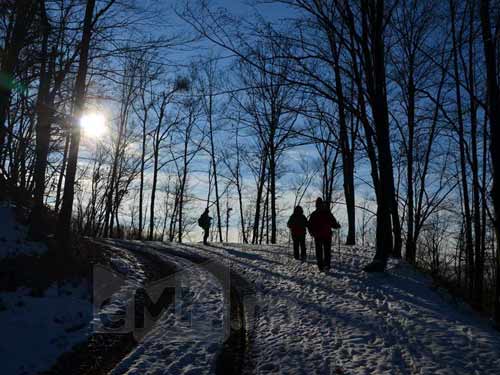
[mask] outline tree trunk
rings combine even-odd
[[[189,138],[187,133],[185,138],[184,143],[183,162],[184,161],[182,173],[182,178],[180,187],[179,200],[179,207],[178,230],[178,240],[180,244],[182,242],[183,230],[183,209],[185,190],[186,183],[187,179],[188,167],[188,150]]]
[[[355,203],[354,170],[354,161],[352,156],[348,155],[344,160],[343,175],[344,183],[343,185],[346,204],[348,224],[348,231],[346,240],[345,245],[355,245],[356,241],[356,230]]]
[[[470,151],[472,155],[471,166],[472,177],[473,181],[472,186],[472,199],[474,232],[475,268],[474,272],[475,276],[474,287],[474,301],[478,307],[482,307],[483,291],[483,281],[484,259],[482,251],[482,241],[481,237],[482,231],[481,225],[480,196],[479,167],[478,157],[477,136],[478,119],[477,118],[477,104],[474,97],[475,91],[474,47],[473,43],[474,23],[474,2],[470,2],[470,9],[469,30],[471,34],[469,38],[469,88],[471,127],[471,149]]]
[[[218,187],[218,180],[215,150],[213,131],[212,111],[213,105],[213,96],[210,91],[209,100],[209,131],[211,151],[212,165],[213,176],[214,180],[215,196],[216,203],[217,221],[217,226],[219,237],[219,241],[223,243],[222,226],[220,206],[220,199]]]
[[[490,18],[489,0],[481,0],[480,7],[480,15],[483,40],[487,79],[488,109],[490,125],[490,150],[492,165],[493,186],[491,195],[494,209],[494,225],[496,236],[496,276],[495,309],[495,322],[500,325],[500,143],[500,90],[498,81],[496,39],[492,37],[497,34],[499,30],[491,31]]]
[[[170,222],[169,231],[169,241],[172,243],[175,237],[175,224],[177,223],[177,219],[179,202],[179,190],[180,190],[179,186],[176,186],[175,197],[174,202],[174,206]]]
[[[248,243],[248,240],[245,228],[245,224],[243,208],[242,186],[241,175],[240,170],[241,172],[240,150],[239,139],[238,126],[236,129],[236,169],[235,173],[236,185],[238,196],[239,207],[240,215],[240,220],[242,235],[243,243]]]
[[[242,237],[243,243],[247,244],[248,240],[245,225],[244,213],[243,208],[243,200],[241,187],[240,182],[238,182],[237,187],[239,205],[240,217],[240,221],[242,233]]]
[[[346,116],[345,100],[341,76],[339,56],[339,51],[332,33],[329,33],[330,46],[335,60],[334,69],[339,116],[340,144],[342,152],[343,172],[343,185],[346,204],[348,223],[348,231],[346,241],[346,245],[354,245],[356,232],[355,217],[355,202],[354,179],[354,144],[349,145],[347,121]]]
[[[146,146],[146,139],[147,131],[146,133],[147,115],[147,111],[145,108],[145,117],[143,121],[142,128],[142,146],[140,174],[140,179],[139,202],[139,226],[138,237],[140,241],[142,239],[143,223],[143,207],[144,185],[144,172],[145,168]]]
[[[407,155],[407,235],[405,259],[411,264],[415,264],[416,260],[416,240],[414,234],[414,221],[415,217],[414,196],[414,173],[413,169],[414,165],[414,140],[415,118],[415,90],[412,60],[409,67],[408,88],[408,132]]]
[[[24,45],[25,38],[33,17],[34,9],[36,1],[31,0],[16,0],[15,20],[11,38],[6,46],[1,63],[0,80],[0,147],[3,147],[7,131],[4,125],[8,114],[12,89],[17,86],[14,77],[19,55],[21,50]]]
[[[256,244],[259,243],[259,227],[261,212],[262,197],[265,181],[265,176],[267,165],[267,152],[264,152],[261,162],[260,168],[260,172],[257,186],[256,203],[254,219],[252,240],[252,244]]]
[[[49,63],[48,44],[48,39],[51,28],[45,12],[45,2],[41,0],[40,4],[43,35],[41,56],[40,81],[37,104],[36,147],[35,145],[36,158],[34,174],[35,189],[34,194],[34,206],[31,214],[30,235],[35,239],[39,239],[43,237],[44,227],[43,219],[45,182],[45,177],[50,144],[51,107],[49,97],[50,83],[52,79],[53,61],[52,56]]]
[[[121,140],[121,136],[119,131],[117,142],[115,148],[111,173],[106,198],[105,212],[104,225],[104,230],[103,237],[111,237],[113,230],[113,198],[115,193],[115,188],[118,170],[119,147]]]
[[[65,144],[63,154],[63,158],[61,164],[61,168],[58,180],[56,198],[55,207],[55,211],[59,213],[59,209],[61,201],[61,194],[63,179],[64,181],[65,170],[67,159],[69,149],[70,139],[70,134],[68,133],[65,138]]]
[[[467,175],[466,156],[465,146],[466,144],[463,118],[462,111],[462,99],[460,85],[460,79],[458,67],[458,47],[455,22],[456,14],[455,4],[453,0],[450,0],[451,21],[453,48],[453,63],[456,99],[458,122],[458,129],[460,156],[460,166],[461,182],[463,197],[465,241],[465,250],[467,262],[467,275],[469,292],[473,297],[474,267],[473,241],[472,238],[472,221],[470,209]]]
[[[395,194],[392,157],[391,153],[387,101],[385,66],[385,50],[383,34],[384,13],[385,9],[383,0],[379,0],[373,3],[363,2],[362,7],[363,27],[365,40],[363,44],[363,51],[365,58],[364,64],[370,101],[376,134],[376,145],[378,153],[379,182],[377,200],[376,253],[374,259],[385,265],[389,254],[399,255],[397,245],[401,240],[396,238],[393,242],[393,225],[398,225],[399,221],[393,219],[399,215],[395,211]],[[372,24],[368,25],[368,15]],[[391,223],[391,215],[393,220]]]
[[[392,210],[391,215],[392,221],[392,225],[394,240],[394,246],[392,255],[396,258],[402,258],[402,241],[401,224],[399,215],[398,196],[395,191],[393,174],[391,172],[392,182],[391,184],[392,188]]]
[[[271,236],[270,240],[271,244],[276,244],[277,238],[277,228],[276,215],[277,217],[276,208],[276,158],[274,145],[271,145],[270,149],[269,168],[269,184],[270,192],[271,214]]]
[[[170,179],[169,177],[167,188],[165,202],[165,210],[163,223],[162,234],[162,241],[165,241],[165,236],[167,224],[168,214],[169,205],[170,191]]]
[[[159,144],[156,144],[154,150],[153,178],[151,190],[150,214],[149,231],[148,238],[151,242],[154,238],[154,234],[155,214],[155,203],[157,184],[158,171],[159,155]]]
[[[64,190],[64,195],[61,210],[59,217],[58,238],[63,248],[68,248],[70,240],[72,212],[74,195],[74,187],[78,157],[80,138],[80,127],[78,121],[84,109],[85,101],[85,92],[86,78],[88,66],[88,55],[90,42],[91,38],[93,14],[95,4],[95,0],[87,0],[80,51],[80,60],[75,85],[75,119],[72,124],[71,129],[71,139]]]
[[[262,244],[264,237],[264,229],[266,229],[265,234],[267,239],[266,243],[269,243],[268,238],[269,240],[269,229],[268,225],[269,221],[268,218],[269,196],[269,179],[267,179],[266,195],[264,203],[261,221],[260,234],[259,244]]]

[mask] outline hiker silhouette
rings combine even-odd
[[[206,246],[208,243],[207,241],[209,236],[209,232],[212,220],[212,217],[209,216],[209,210],[210,209],[206,208],[202,215],[199,217],[198,221],[198,225],[204,230],[203,241],[203,242]]]
[[[304,215],[303,210],[301,206],[296,206],[293,213],[288,220],[287,225],[290,230],[292,238],[293,244],[294,258],[298,260],[305,261],[306,259],[306,245],[305,240],[307,224],[307,219]],[[300,259],[299,256],[299,246],[300,248]]]
[[[311,214],[307,225],[309,232],[314,239],[317,264],[320,272],[329,271],[331,264],[332,229],[340,228],[341,227],[331,212],[329,206],[328,202],[324,202],[322,198],[317,198],[316,203],[316,210]]]

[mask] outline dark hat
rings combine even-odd
[[[303,214],[303,208],[299,205],[300,206],[296,206],[294,210],[294,213],[299,214]]]

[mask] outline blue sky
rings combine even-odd
[[[305,155],[311,159],[318,157],[314,146],[303,146],[289,150],[281,159],[288,171],[278,181],[278,207],[282,210],[281,217],[285,220],[293,208],[293,193],[291,192],[293,185],[300,176],[294,170],[298,169],[298,160]],[[209,158],[207,154],[202,152],[197,157],[191,168],[190,193],[198,199],[189,207],[188,215],[195,219],[205,204],[201,201],[207,197],[207,186]],[[224,51],[215,47],[208,42],[202,42],[203,49],[199,45],[194,49],[178,50],[174,51],[167,49],[161,51],[160,63],[168,58],[178,62],[184,63],[194,56],[198,55],[203,56],[218,54],[224,55]],[[260,13],[264,15],[268,20],[277,22],[281,17],[288,17],[294,14],[282,5],[266,5],[259,8]],[[235,1],[223,0],[216,3],[241,16],[251,15],[254,10],[248,6],[246,1]],[[230,236],[232,240],[237,240],[236,233],[239,227],[239,216],[236,191],[232,189],[230,196],[230,206],[234,208],[230,223]],[[254,184],[253,177],[245,167],[244,172],[244,197],[247,203],[251,203],[254,199]],[[320,192],[319,175],[317,182],[312,184],[303,204],[307,213],[313,209],[313,202]],[[181,20],[177,19],[173,12],[169,13],[173,15],[173,19],[159,21],[154,28],[153,33],[161,32],[163,23],[168,23],[177,28],[184,27]],[[227,132],[221,131],[217,133],[216,147],[222,150],[230,139]],[[341,222],[345,222],[345,207],[340,204],[333,208]],[[84,156],[85,148],[90,151],[95,140],[84,140]],[[131,193],[122,208],[124,212],[128,210],[133,197]],[[167,9],[172,7],[178,2],[171,1],[160,4]],[[192,235],[194,240],[198,240],[199,230],[195,227]],[[221,192],[223,190],[226,180],[221,177],[219,183]],[[111,103],[102,104],[109,112],[113,112]],[[157,201],[160,206],[162,198],[162,193],[160,191]],[[167,178],[165,172],[160,178],[160,183]],[[339,179],[338,186],[341,193],[341,180]],[[224,209],[226,200],[224,196],[222,205]],[[210,212],[215,218],[215,208]],[[159,4],[155,1],[150,1],[154,6]],[[279,226],[284,227],[284,221],[281,221]],[[145,178],[150,179],[149,173]],[[166,28],[165,34],[170,31]],[[221,164],[219,171],[223,169]],[[163,60],[161,56],[166,56]]]

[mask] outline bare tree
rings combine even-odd
[[[153,240],[155,223],[155,202],[158,178],[158,173],[164,165],[164,163],[160,161],[160,151],[163,146],[164,141],[169,138],[171,132],[175,125],[175,119],[169,119],[167,115],[167,106],[171,101],[173,92],[163,92],[159,94],[156,105],[153,105],[153,109],[156,115],[156,125],[151,133],[152,143],[153,175],[151,190],[149,227],[148,236],[148,240]]]
[[[240,64],[241,79],[247,89],[246,98],[241,101],[241,108],[251,116],[251,125],[254,129],[259,140],[266,152],[269,182],[271,229],[271,237],[270,242],[274,244],[277,240],[277,211],[276,207],[277,193],[276,183],[277,173],[277,164],[282,153],[291,146],[298,115],[296,108],[300,107],[301,95],[296,86],[288,84],[286,80],[287,70],[287,64],[282,64],[279,60],[278,51],[273,50],[273,46],[262,45],[254,57],[260,67],[257,68],[244,62]]]
[[[209,153],[211,158],[212,163],[211,167],[214,187],[215,191],[215,200],[217,219],[217,225],[219,240],[221,243],[223,240],[219,188],[217,168],[217,161],[214,136],[216,129],[214,125],[215,97],[217,87],[219,80],[217,66],[214,59],[211,59],[206,65],[204,71],[204,80],[200,81],[200,88],[204,98],[203,102],[208,124],[208,133],[210,145],[210,149]]]
[[[139,204],[138,216],[139,214],[138,233],[139,239],[142,239],[144,224],[143,214],[144,208],[144,192],[145,172],[147,168],[147,164],[152,157],[148,154],[147,143],[149,128],[149,123],[151,119],[151,114],[154,103],[154,88],[155,81],[160,73],[159,69],[154,69],[151,57],[145,55],[141,58],[140,67],[139,85],[138,99],[136,105],[134,105],[134,111],[141,125],[141,160],[140,171]]]
[[[64,189],[64,196],[61,209],[59,216],[58,235],[59,240],[63,248],[67,248],[69,244],[74,193],[74,186],[78,157],[80,138],[80,132],[78,120],[84,110],[85,100],[85,86],[88,67],[88,60],[89,48],[92,35],[92,25],[94,18],[93,16],[95,4],[95,0],[88,0],[85,12],[82,40],[80,48],[80,60],[75,85],[75,96],[74,120],[71,127],[71,137]]]
[[[235,135],[235,140],[234,149],[227,149],[224,153],[223,161],[230,174],[230,181],[236,188],[238,199],[240,218],[241,233],[243,242],[248,244],[248,238],[247,238],[244,214],[243,191],[243,182],[241,156],[242,145],[240,143],[240,119],[239,117],[234,127]],[[227,241],[227,233],[226,235],[226,243]]]
[[[180,144],[181,164],[177,161],[177,157],[173,155],[173,159],[177,169],[179,183],[178,196],[178,241],[182,243],[185,223],[184,210],[188,180],[189,167],[194,158],[203,147],[204,135],[203,131],[197,131],[202,108],[200,101],[193,92],[194,88],[188,91],[187,97],[183,100],[181,104],[183,115],[183,120],[177,130],[181,140]],[[191,81],[195,80],[196,76],[192,74]],[[190,82],[190,87],[194,84]]]
[[[138,94],[138,81],[139,67],[137,59],[132,55],[125,57],[124,66],[124,73],[121,85],[120,108],[117,123],[116,137],[112,137],[113,146],[109,185],[107,190],[106,205],[106,212],[104,220],[104,225],[103,234],[105,237],[113,235],[113,230],[115,222],[116,214],[114,214],[118,209],[117,203],[120,201],[120,192],[119,188],[120,182],[120,171],[130,139],[133,131],[130,127],[129,121],[134,102]]]

